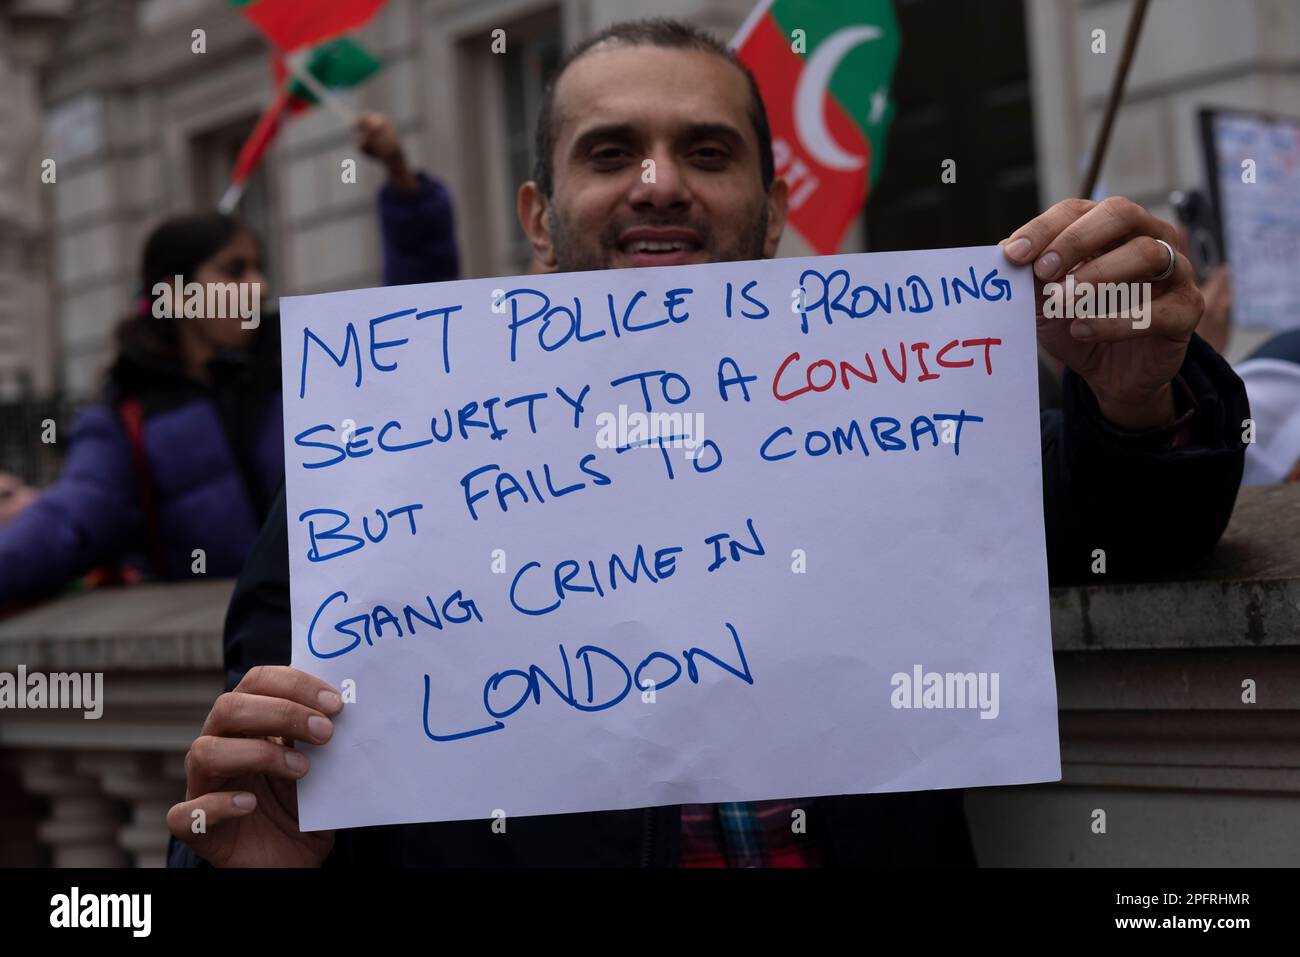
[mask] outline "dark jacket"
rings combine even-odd
[[[123,349],[109,371],[103,402],[86,408],[76,419],[68,439],[68,452],[57,480],[0,532],[0,604],[44,596],[101,564],[122,564],[162,579],[192,579],[195,548],[204,550],[204,574],[224,578],[238,574],[265,520],[284,472],[278,317],[264,315],[252,352],[221,355],[209,366],[214,382],[205,387],[187,377],[176,362],[140,349]],[[385,186],[378,198],[385,282],[390,285],[455,279],[459,269],[450,196],[441,183],[419,173],[420,190],[409,194]],[[142,439],[147,477],[144,485],[121,414],[122,399],[138,399],[143,411]],[[142,498],[151,493],[156,532],[150,535]]]
[[[1273,359],[1300,364],[1300,329],[1293,329],[1276,334],[1260,345],[1247,359]]]
[[[1043,412],[1041,432],[1049,573],[1056,584],[1089,575],[1094,548],[1106,549],[1108,578],[1160,575],[1204,555],[1221,536],[1232,510],[1244,465],[1239,422],[1250,415],[1242,385],[1224,360],[1195,337],[1180,375],[1195,403],[1181,449],[1171,452],[1169,432],[1136,435],[1118,432],[1102,420],[1090,392],[1078,377],[1067,371],[1063,385],[1063,409]],[[679,854],[680,808],[662,807],[652,809],[515,818],[504,835],[493,833],[486,820],[340,830],[327,865],[458,865],[463,866],[676,865]],[[969,866],[975,861],[958,790],[828,797],[808,801],[807,834],[822,836],[831,863],[841,865]],[[282,492],[236,589],[225,626],[226,687],[233,688],[252,665],[290,663],[289,567],[285,505]],[[199,862],[191,850],[176,844],[171,861],[174,867]],[[1179,409],[1193,408],[1184,397]]]
[[[196,548],[203,550],[203,573],[225,578],[239,573],[266,517],[283,475],[282,410],[280,398],[278,316],[264,316],[252,351],[221,354],[208,364],[212,384],[202,386],[183,373],[176,361],[144,348],[124,347],[109,370],[103,401],[79,413],[68,437],[68,451],[57,480],[0,531],[0,605],[49,593],[102,563],[128,566],[161,579],[193,578]],[[124,399],[138,403],[143,419],[139,437],[144,459],[138,463],[120,411]],[[148,533],[144,496],[152,496],[153,535]]]
[[[383,283],[390,286],[458,279],[460,269],[458,249],[455,238],[453,210],[450,194],[442,183],[421,172],[416,174],[421,188],[415,193],[403,193],[389,184],[380,191],[378,203],[383,247]]]

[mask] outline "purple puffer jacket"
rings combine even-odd
[[[214,385],[204,388],[185,377],[168,361],[141,350],[123,350],[109,372],[105,402],[81,411],[71,429],[67,454],[57,481],[0,531],[0,603],[42,596],[101,564],[123,564],[162,579],[185,579],[199,573],[220,577],[238,574],[283,474],[282,419],[279,390],[277,318],[265,316],[253,354],[220,357],[210,364]],[[139,402],[144,414],[141,439],[156,528],[157,564],[147,531],[142,481],[119,409],[123,398]]]
[[[0,605],[49,593],[103,563],[124,563],[166,579],[193,578],[199,549],[203,551],[203,571],[210,576],[236,576],[256,537],[283,475],[282,405],[279,390],[278,318],[264,316],[257,346],[248,357],[225,357],[214,363],[214,385],[204,389],[148,356],[123,353],[110,370],[106,403],[83,410],[72,428],[65,462],[57,481],[0,532]],[[390,285],[455,279],[459,268],[450,197],[440,183],[420,173],[420,191],[406,194],[387,187],[379,195],[385,282]],[[128,436],[117,410],[120,399],[137,398],[144,410],[142,437],[152,491],[161,566],[154,568],[139,481]]]

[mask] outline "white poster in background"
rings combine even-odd
[[[1300,326],[1300,121],[1271,121],[1260,117],[1222,113],[1213,119],[1222,225],[1233,290],[1233,319],[1241,327],[1286,330]]]
[[[1043,522],[1032,278],[990,247],[486,279],[350,291],[282,300],[293,664],[354,695],[298,790],[304,830],[664,805],[1041,782],[1060,778]]]

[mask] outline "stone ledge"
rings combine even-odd
[[[1211,555],[1174,579],[1054,588],[1051,592],[1053,643],[1055,652],[1291,648],[1300,643],[1300,484],[1242,489],[1226,534]],[[234,582],[219,580],[92,590],[54,601],[0,622],[0,667],[112,670],[221,669],[221,631]]]
[[[1053,644],[1055,651],[1292,647],[1300,644],[1300,554],[1300,484],[1243,488],[1224,536],[1209,556],[1178,575],[1154,581],[1053,588],[1051,594]]]
[[[222,670],[222,629],[234,581],[223,579],[181,584],[158,584],[91,590],[44,604],[0,622],[0,668],[12,668],[18,665],[51,670]]]

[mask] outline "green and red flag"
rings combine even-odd
[[[313,45],[359,28],[370,20],[386,0],[227,0],[281,51],[287,52]]]
[[[281,58],[277,56],[272,64],[277,93],[271,104],[259,119],[251,134],[242,146],[231,174],[230,184],[218,207],[224,211],[233,209],[249,179],[277,134],[286,116],[307,109],[316,104],[316,98],[296,77],[292,77]],[[381,69],[382,63],[349,37],[342,37],[312,49],[303,66],[327,90],[347,89],[359,85]]]
[[[382,63],[354,40],[344,37],[316,47],[306,59],[305,68],[327,90],[347,89],[360,85],[381,69]],[[288,81],[289,111],[298,112],[318,104],[317,99],[297,77]],[[282,58],[277,57],[273,64],[273,73],[277,89],[283,87],[290,74]]]
[[[732,44],[742,62],[753,72],[761,91],[771,127],[776,171],[790,186],[789,222],[819,254],[833,254],[862,208],[883,167],[886,131],[893,114],[890,86],[900,46],[900,35],[892,0],[763,0],[745,21]]]

